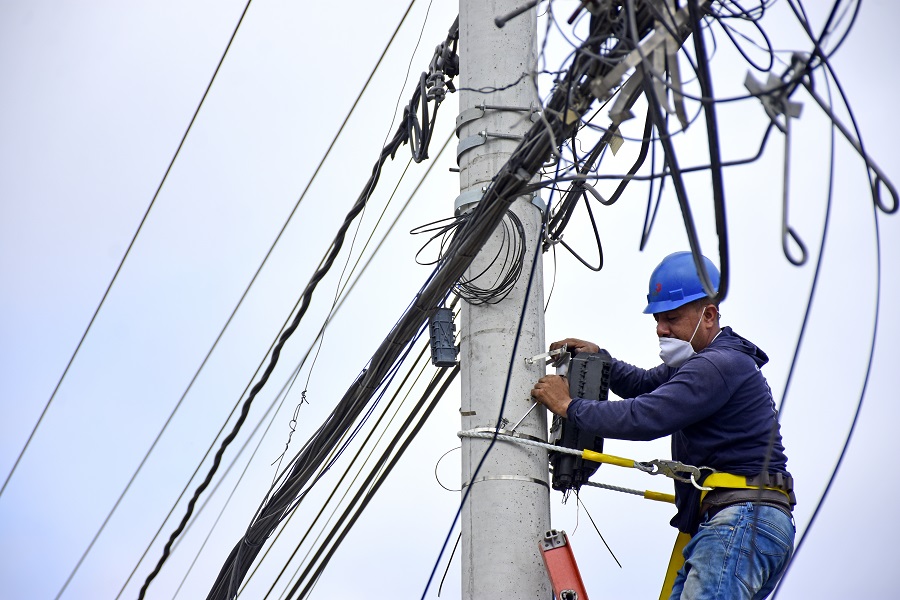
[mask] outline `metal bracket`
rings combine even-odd
[[[466,212],[472,208],[480,201],[488,187],[484,186],[480,188],[471,189],[460,194],[456,199],[454,203],[454,214],[458,216]]]
[[[787,125],[779,122],[778,117],[784,115],[785,121],[790,118],[798,118],[801,114],[803,104],[789,100],[786,93],[786,83],[774,75],[770,75],[765,85],[759,81],[748,71],[744,84],[746,89],[760,100],[765,111],[775,126],[783,133],[787,133]]]
[[[532,357],[526,357],[524,360],[527,365],[532,365],[540,361],[545,361],[551,358],[551,357],[555,357],[567,351],[566,345],[554,350],[536,355]]]
[[[481,104],[463,111],[456,117],[456,136],[460,137],[460,129],[467,123],[483,118],[488,110],[512,112],[532,112],[530,120],[535,123],[540,117],[541,108],[535,107],[533,104],[528,107],[522,107],[499,105],[489,105],[483,102]]]
[[[630,109],[628,105],[628,100],[633,93],[641,84],[642,74],[636,72],[627,80],[620,91],[620,93],[609,112],[609,117],[612,122],[612,126],[616,127],[620,124],[634,117],[634,113]]]
[[[471,149],[481,145],[487,142],[488,138],[505,139],[521,141],[525,136],[514,134],[491,132],[484,130],[472,136],[467,137],[459,142],[457,148],[457,163],[459,166],[459,160],[462,154]]]
[[[541,485],[545,487],[549,490],[551,486],[547,482],[537,478],[515,475],[498,475],[496,476],[488,476],[480,477],[472,481],[471,484],[487,481],[512,481],[530,483]],[[470,485],[470,482],[464,482],[461,487],[464,489]]]
[[[471,149],[484,144],[487,140],[487,132],[485,131],[472,136],[467,137],[459,142],[457,148],[457,165],[459,165],[459,160],[462,154]]]
[[[494,434],[511,437],[543,443],[546,441],[538,437],[503,428],[497,429],[493,427],[477,427],[470,430],[472,432]]]

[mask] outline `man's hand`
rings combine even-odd
[[[590,353],[597,353],[599,350],[599,346],[591,342],[574,338],[566,338],[566,339],[554,342],[550,346],[550,351],[566,346],[568,350],[577,353],[585,352]]]
[[[566,419],[567,409],[571,401],[568,383],[566,379],[557,375],[546,375],[539,380],[534,386],[531,394],[534,399],[546,407],[552,412]]]

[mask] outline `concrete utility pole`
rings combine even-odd
[[[550,523],[548,462],[545,451],[497,441],[473,482],[473,473],[489,445],[489,440],[466,438],[462,440],[462,485],[471,487],[461,520],[462,598],[467,599],[549,599],[553,593],[537,546]],[[460,103],[458,156],[461,194],[456,203],[459,213],[476,200],[519,143],[517,139],[532,125],[533,110],[541,106],[530,74],[536,66],[536,13],[533,8],[498,29],[493,18],[509,13],[523,4],[523,0],[460,0]],[[527,366],[524,359],[545,351],[542,268],[539,263],[527,300],[528,304],[515,357],[511,357],[541,224],[541,211],[528,197],[517,199],[512,207],[527,231],[526,258],[522,274],[511,293],[497,305],[463,305],[461,316],[462,429],[492,431],[497,422],[511,359],[514,365],[504,414],[510,429],[526,412],[531,404],[530,389],[545,371],[543,363]],[[518,434],[546,441],[547,419],[544,407],[538,407],[515,429]],[[468,277],[481,272],[492,262],[503,242],[499,229],[470,266]],[[496,265],[474,283],[489,288],[500,267]],[[522,78],[516,85],[488,93],[463,91],[467,88],[504,88]]]

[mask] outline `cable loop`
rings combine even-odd
[[[893,214],[897,212],[898,208],[898,193],[892,182],[880,176],[876,170],[870,167],[870,171],[875,173],[872,183],[873,200],[878,208],[886,214]],[[887,188],[892,198],[893,202],[892,207],[883,203],[880,190],[882,185]]]
[[[791,226],[784,224],[782,231],[782,244],[783,252],[788,261],[795,266],[802,266],[808,261],[808,253],[806,245]],[[789,238],[793,240],[800,252],[800,257],[796,258],[792,255],[788,240]]]

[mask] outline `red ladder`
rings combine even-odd
[[[564,531],[548,530],[539,544],[544,563],[551,582],[554,594],[558,600],[589,600],[567,536]]]

